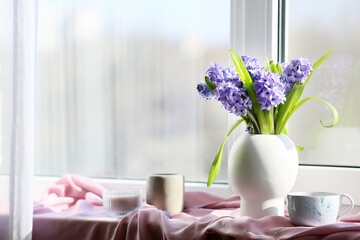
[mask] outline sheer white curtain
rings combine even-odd
[[[6,40],[2,41],[0,64],[1,68],[0,106],[1,116],[0,134],[1,154],[2,165],[0,168],[1,175],[0,230],[0,239],[9,239],[24,240],[31,239],[32,232],[33,194],[34,151],[35,115],[35,90],[36,68],[36,46],[37,4],[37,0],[19,0],[9,1],[2,1],[1,13],[5,13],[1,18],[2,22],[1,26],[2,34]]]
[[[36,166],[35,173],[41,175],[62,175],[70,172],[95,177],[115,177],[144,179],[146,175],[155,172],[179,172],[185,174],[187,180],[198,181],[206,181],[208,172],[219,144],[227,130],[227,113],[216,100],[206,102],[200,98],[196,90],[197,83],[204,79],[204,74],[210,62],[214,61],[225,66],[229,65],[230,20],[230,1],[206,0],[136,0],[118,0],[98,1],[76,0],[67,1],[51,0],[44,0],[39,3],[38,48],[37,127]],[[219,180],[226,180],[226,161],[224,161]]]

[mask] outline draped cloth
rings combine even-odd
[[[34,220],[33,239],[38,240],[53,239],[51,240],[70,239],[143,239],[149,240],[168,239],[180,240],[203,239],[356,239],[360,238],[360,215],[354,215],[343,218],[342,222],[316,227],[293,226],[288,217],[270,216],[259,219],[254,219],[244,216],[240,216],[239,210],[240,206],[240,197],[224,198],[203,192],[185,192],[184,212],[171,216],[165,211],[159,210],[154,207],[143,202],[141,209],[129,213],[122,218],[109,218],[102,207],[101,196],[102,186],[90,179],[74,175],[67,175],[62,178],[45,192],[41,201],[34,205]]]

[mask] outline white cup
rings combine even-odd
[[[313,226],[317,226],[321,225],[334,223],[340,220],[340,218],[350,211],[351,211],[354,205],[353,199],[347,194],[341,194],[318,192],[296,192],[287,194],[287,204],[289,216],[291,221],[294,225]],[[346,210],[339,214],[340,208],[344,197],[349,199],[350,205]]]
[[[146,203],[153,205],[159,209],[169,211],[170,215],[174,215],[182,212],[184,203],[184,176],[177,174],[153,174],[146,177]]]

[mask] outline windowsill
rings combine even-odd
[[[311,191],[324,192],[347,193],[354,199],[355,205],[360,205],[360,192],[355,183],[360,182],[360,169],[354,168],[323,167],[299,166],[299,170],[297,180],[292,191]],[[206,183],[199,183],[185,182],[185,191],[203,191],[224,197],[229,197],[233,195],[227,184],[214,184],[209,188],[207,188]],[[34,179],[34,201],[38,201],[44,190],[52,185],[60,177],[46,177],[36,176]],[[137,185],[145,188],[145,180],[133,180],[111,179],[96,179],[94,180],[102,184],[108,184],[117,183]],[[6,194],[9,192],[8,185],[8,179],[5,175],[0,175],[0,187],[3,189],[2,194]],[[0,199],[6,199],[2,195]]]
[[[326,167],[299,166],[299,170],[296,183],[292,191],[298,191],[302,192],[306,191],[319,192],[326,192],[345,193],[350,195],[354,199],[355,205],[360,205],[360,193],[354,184],[355,183],[360,182],[360,169],[354,168]],[[202,191],[224,197],[231,197],[233,194],[227,184],[214,184],[209,188],[207,188],[206,183],[185,182],[185,191]],[[58,177],[38,177],[40,176],[34,178],[34,199],[35,201],[39,200],[42,192],[60,178]],[[128,184],[140,186],[145,188],[145,180],[133,180],[111,179],[93,179],[102,184]]]

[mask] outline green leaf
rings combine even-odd
[[[296,105],[303,90],[304,85],[297,83],[295,83],[293,87],[291,89],[287,94],[285,103],[279,106],[278,107],[278,111],[275,122],[275,130],[276,134],[281,134],[283,129],[285,126],[290,116],[289,115],[294,107]]]
[[[270,68],[269,61],[266,54],[265,53],[265,58],[267,67],[266,67],[265,71],[268,71]]]
[[[245,119],[240,119],[235,122],[229,130],[220,147],[214,159],[211,167],[209,173],[208,178],[207,187],[211,186],[213,182],[214,182],[218,175],[220,170],[221,163],[223,151],[224,146],[229,136],[244,120]]]
[[[246,67],[241,58],[236,52],[231,49],[229,51],[235,66],[244,85],[246,89],[249,96],[254,103],[254,101],[258,102],[256,96],[255,92],[253,89],[253,82],[246,68]]]
[[[300,107],[306,102],[310,100],[315,100],[320,101],[328,105],[331,109],[333,113],[334,118],[333,119],[333,123],[330,125],[324,125],[324,124],[321,120],[320,122],[323,126],[324,127],[329,128],[333,127],[337,124],[338,120],[338,113],[336,109],[328,102],[319,98],[313,97],[307,97],[298,103],[294,108],[291,113],[292,114]]]
[[[276,65],[272,62],[271,63],[270,68],[271,72],[274,72],[272,73],[277,72],[278,72]]]
[[[321,64],[322,63],[328,58],[332,51],[332,49],[330,50],[323,56],[313,64],[313,70],[306,80],[305,83],[305,85],[307,85],[311,77],[314,72],[314,70],[318,68]]]
[[[286,126],[285,126],[282,130],[281,134],[286,134],[284,135],[288,136],[288,132]]]
[[[304,149],[304,147],[300,146],[296,146],[297,153],[298,152],[302,152]]]
[[[217,86],[213,83],[210,81],[208,76],[205,76],[205,82],[211,91],[214,91],[212,90],[216,89]]]
[[[329,56],[333,50],[332,48],[331,50],[330,50],[323,56],[317,61],[313,64],[313,68],[314,70],[318,68],[320,64],[326,60]]]
[[[322,63],[328,58],[332,51],[332,49],[331,49],[323,56],[317,61],[313,64],[313,69],[314,69],[308,77],[305,82],[305,84],[295,84],[293,87],[286,96],[286,101],[284,105],[281,105],[277,108],[279,108],[278,113],[276,117],[276,132],[277,134],[281,133],[282,129],[285,125],[292,114],[297,108],[295,109],[296,105],[298,102],[303,92],[305,87],[309,81],[314,72],[314,70],[318,68],[320,65]],[[322,122],[321,123],[324,125]]]
[[[277,72],[281,75],[283,73],[281,65],[279,63],[275,66],[277,67]]]
[[[241,58],[236,52],[231,49],[229,51],[235,66],[244,85],[246,89],[246,91],[248,95],[252,101],[254,114],[257,120],[261,130],[261,134],[270,134],[268,127],[268,124],[266,120],[266,117],[263,111],[260,111],[260,105],[256,96],[256,94],[253,88],[253,82],[246,68],[246,67]]]

